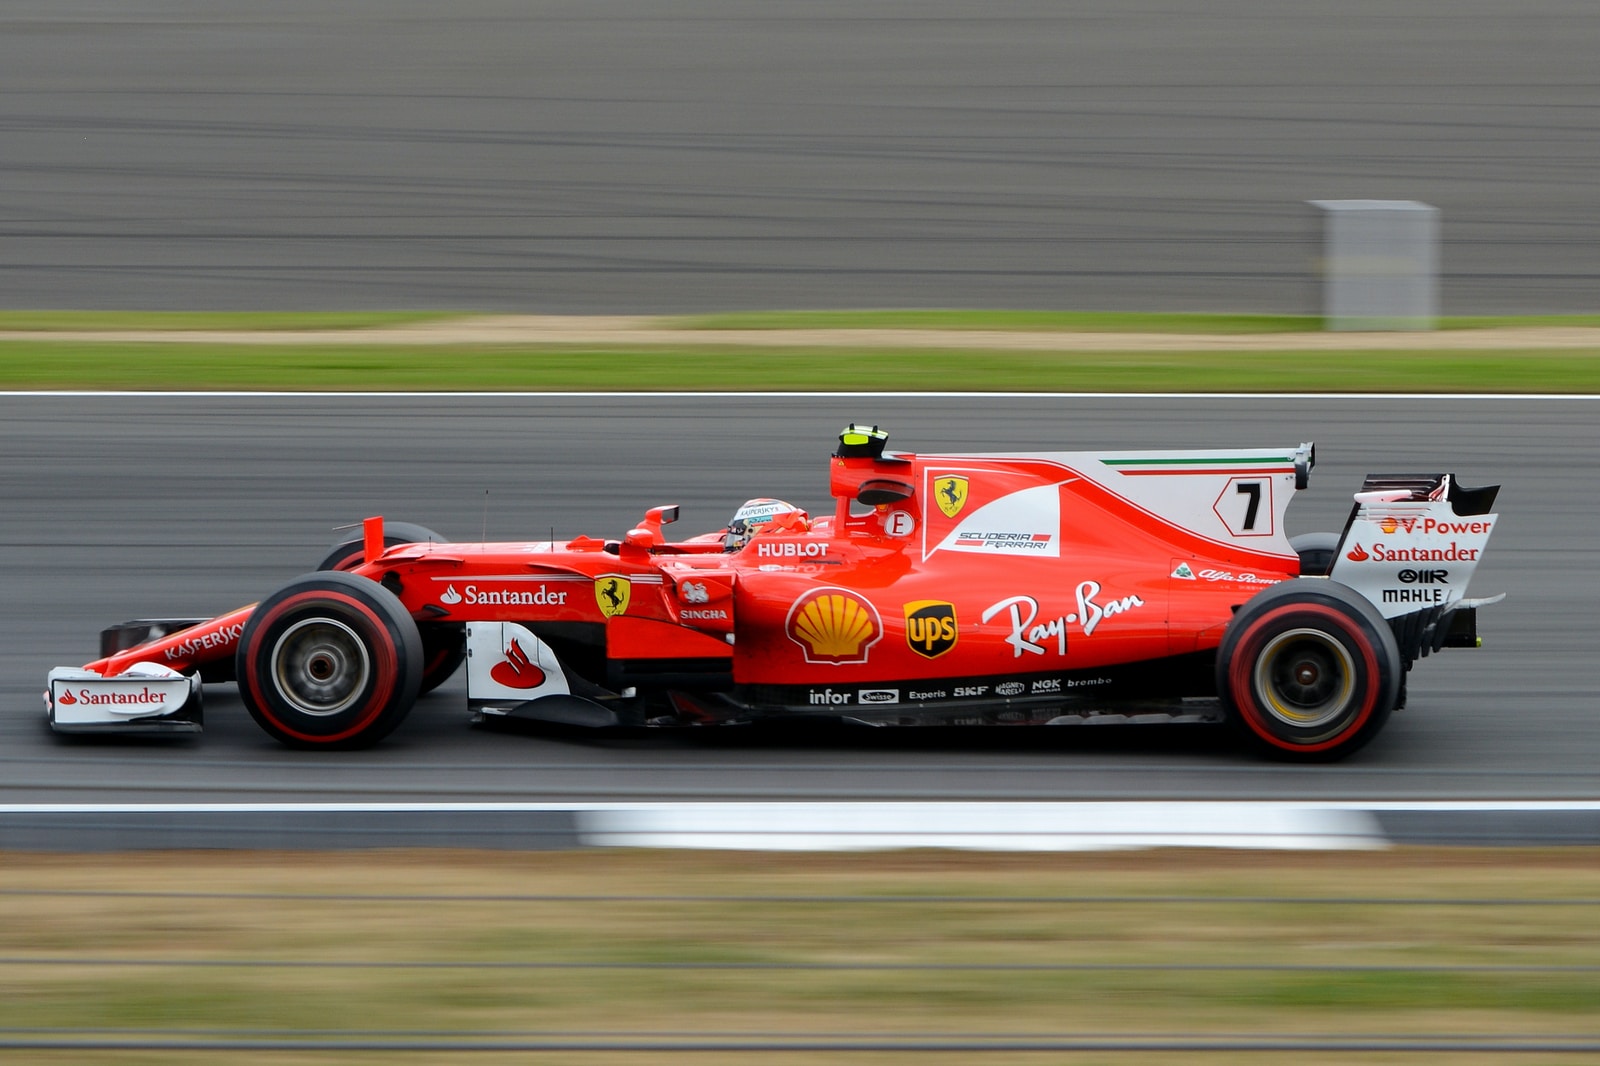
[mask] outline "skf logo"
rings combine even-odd
[[[628,578],[614,575],[608,575],[596,579],[595,588],[596,601],[603,616],[609,618],[623,614],[628,610],[631,594],[631,583]]]
[[[962,510],[968,498],[968,479],[961,476],[944,476],[937,479],[935,485],[935,495],[940,510],[946,517],[955,518]]]
[[[868,601],[844,589],[825,588],[806,593],[791,606],[785,625],[785,633],[803,649],[807,663],[849,664],[867,662],[869,648],[882,637],[882,623],[876,610]]]
[[[919,655],[931,659],[941,656],[956,646],[958,639],[958,626],[954,604],[941,601],[918,601],[904,604],[907,643],[911,650]]]

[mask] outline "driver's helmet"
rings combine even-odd
[[[759,530],[782,519],[786,525],[793,525],[796,520],[804,521],[808,519],[806,512],[791,504],[781,500],[769,498],[756,498],[748,501],[739,507],[730,521],[724,540],[724,551],[736,551],[743,547]]]

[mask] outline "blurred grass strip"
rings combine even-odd
[[[1600,393],[1600,350],[1574,349],[1200,353],[1176,352],[1025,352],[1021,351],[579,345],[522,346],[242,345],[0,341],[0,388],[15,390],[474,391],[858,391],[1092,392]]]
[[[1544,851],[1428,849],[1340,853],[1162,852],[1040,855],[921,852],[807,855],[624,851],[576,852],[154,853],[102,856],[0,855],[0,889],[12,890],[0,928],[0,1027],[61,1030],[194,1028],[263,1030],[868,1033],[1250,1033],[1593,1033],[1600,1025],[1600,972],[1384,972],[1379,966],[1586,966],[1600,961],[1600,930],[1589,906],[1357,905],[1322,899],[1215,906],[1208,897],[1369,897],[1376,885],[1392,894],[1436,898],[1574,900],[1600,897],[1600,864],[1591,848]],[[161,968],[171,959],[337,962],[557,961],[895,965],[895,973],[838,971],[350,969],[292,967]],[[917,968],[939,963],[1262,964],[1347,967],[1286,973],[1161,970],[1109,972],[965,972]],[[147,961],[149,966],[20,965],[13,960],[112,958]],[[1022,897],[1150,895],[1181,894],[1178,901],[1062,902]],[[633,892],[675,896],[727,893],[741,899],[584,899]],[[864,896],[1012,897],[896,904],[861,900]],[[555,900],[401,900],[393,897],[561,895]],[[70,894],[108,886],[152,893],[135,899]],[[194,890],[258,894],[251,898],[195,898]],[[320,893],[387,894],[379,899],[308,898]],[[1134,1054],[1117,1062],[1171,1061]]]

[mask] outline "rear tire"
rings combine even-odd
[[[1301,576],[1327,576],[1331,571],[1340,538],[1340,534],[1329,532],[1314,532],[1299,535],[1290,539],[1290,545],[1299,555]]]
[[[389,734],[407,715],[419,692],[424,652],[417,626],[396,596],[371,579],[339,572],[320,572],[300,577],[259,603],[247,622],[235,657],[239,691],[249,713],[265,731],[287,745],[300,748],[347,749],[370,746]]]
[[[361,564],[364,557],[364,532],[359,526],[345,532],[341,539],[334,543],[314,569],[348,571]],[[434,531],[416,524],[403,522],[386,522],[384,528],[384,548],[399,544],[414,543],[448,543],[447,539]]]
[[[419,624],[423,648],[422,679],[419,694],[430,692],[453,676],[464,660],[466,654],[464,625],[455,623]],[[323,570],[349,571],[360,565],[364,558],[363,532],[358,528],[350,531],[331,547],[316,569]],[[411,543],[448,543],[447,539],[429,528],[406,522],[386,523],[384,529],[384,548]]]
[[[1332,761],[1356,751],[1380,731],[1398,701],[1404,667],[1392,632],[1377,610],[1354,590],[1335,581],[1302,579],[1282,582],[1250,599],[1231,621],[1219,650],[1216,671],[1217,689],[1233,720],[1255,744],[1277,757],[1305,761]]]

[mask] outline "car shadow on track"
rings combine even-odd
[[[1246,755],[1248,749],[1233,729],[1221,724],[1172,724],[1045,727],[929,727],[876,728],[824,720],[768,720],[751,725],[672,729],[584,729],[523,720],[505,719],[479,723],[479,729],[563,741],[602,748],[658,749],[681,746],[703,749],[763,749],[884,752],[936,752],[1049,753]]]

